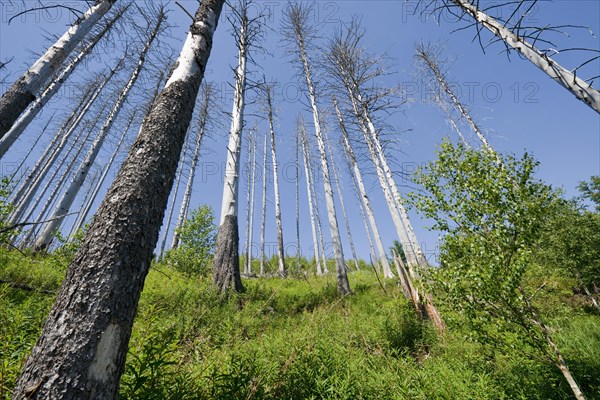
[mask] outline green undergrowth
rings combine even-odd
[[[353,295],[341,299],[337,294],[333,277],[308,277],[299,279],[257,278],[244,281],[247,292],[222,298],[212,290],[208,279],[189,277],[160,264],[151,270],[146,281],[132,335],[126,368],[121,384],[120,399],[481,399],[570,399],[570,390],[554,367],[518,341],[502,347],[474,343],[459,316],[448,318],[447,334],[440,338],[428,324],[419,321],[394,280],[386,280],[384,289],[370,271],[349,273]],[[43,291],[33,291],[0,285],[0,398],[7,399],[27,355],[36,340],[48,312],[65,270],[65,260],[59,257],[35,257],[14,252],[0,251],[0,279]],[[589,399],[600,399],[600,317],[573,294],[568,280],[549,277],[535,298],[574,374]],[[541,286],[544,281],[532,278],[528,284]]]

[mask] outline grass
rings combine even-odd
[[[251,279],[245,281],[246,293],[223,298],[213,292],[207,279],[191,278],[159,265],[148,274],[131,340],[125,373],[122,378],[120,397],[124,399],[553,399],[568,399],[571,395],[560,374],[544,360],[530,356],[530,350],[518,343],[497,349],[471,342],[465,327],[459,323],[449,323],[447,334],[439,338],[428,325],[419,321],[393,280],[386,280],[385,292],[373,274],[367,271],[350,273],[349,277],[354,295],[342,298],[337,297],[334,280],[330,277],[309,277],[305,279]],[[568,289],[569,282],[556,279],[539,292],[539,305],[588,399],[600,399],[600,317],[584,307]],[[3,284],[0,288],[0,399],[7,399],[27,355],[36,339],[53,300],[53,295],[11,288]],[[37,258],[15,252],[0,252],[0,279],[56,292],[65,271],[65,259],[60,257]]]

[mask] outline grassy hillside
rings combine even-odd
[[[395,281],[387,280],[383,288],[373,274],[366,271],[349,274],[354,295],[344,298],[338,298],[333,277],[246,279],[247,292],[224,299],[213,293],[207,278],[187,277],[158,263],[147,278],[132,336],[126,370],[121,382],[121,399],[498,399],[568,399],[572,394],[558,371],[523,343],[515,342],[504,346],[476,343],[459,316],[442,309],[448,328],[444,337],[438,337],[430,327],[418,321]],[[60,254],[38,257],[0,250],[0,280],[37,289],[33,291],[0,284],[0,398],[8,399],[18,373],[40,330],[53,298],[65,271],[68,257]],[[541,269],[528,276],[528,285],[535,289],[546,282],[534,299],[548,323],[576,378],[589,399],[600,399],[600,317],[583,297],[573,294],[573,282],[564,278],[548,276]]]

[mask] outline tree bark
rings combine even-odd
[[[266,133],[264,137],[263,156],[263,182],[262,205],[261,226],[260,249],[260,261],[259,272],[260,276],[264,276],[265,272],[265,235],[266,213],[267,179],[267,137]]]
[[[112,399],[117,397],[120,377],[123,371],[132,326],[140,295],[150,264],[187,129],[192,115],[195,101],[211,50],[213,35],[225,0],[204,0],[199,7],[176,65],[162,92],[153,104],[144,121],[137,139],[94,219],[68,271],[60,291],[16,386],[13,398],[38,400],[59,398],[67,400]]]
[[[0,99],[0,139],[6,134],[19,116],[36,97],[36,93],[50,78],[76,46],[111,7],[116,0],[98,0],[86,13],[73,24],[65,34],[38,59],[28,71],[8,89]]]

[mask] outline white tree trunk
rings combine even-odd
[[[304,162],[305,176],[308,197],[309,211],[311,223],[313,242],[314,255],[316,264],[316,270],[318,275],[322,275],[323,271],[321,264],[321,260],[319,248],[319,242],[317,234],[316,214],[313,202],[313,191],[314,187],[312,181],[311,165],[310,161],[309,152],[308,141],[307,139],[303,120],[298,120],[298,128],[297,135],[299,135],[302,147],[303,158]]]
[[[116,0],[105,0],[97,2],[69,28],[67,32],[36,61],[29,69],[0,99],[0,139],[10,129],[14,122],[30,103],[35,100],[36,93],[51,77],[71,52],[83,39],[92,28],[111,7]]]
[[[296,134],[295,153],[295,169],[296,199],[296,225],[297,247],[296,253],[297,267],[297,271],[300,272],[302,271],[301,262],[301,255],[300,232],[300,196],[299,191],[300,187],[299,178],[299,150],[300,152],[299,143],[299,133],[297,130]]]
[[[278,271],[280,276],[285,276],[286,274],[283,235],[281,216],[280,199],[278,177],[278,168],[276,154],[276,144],[274,127],[273,116],[271,92],[271,89],[268,85],[265,89],[267,100],[267,110],[271,142],[271,154],[273,169],[273,184],[275,200],[275,211],[277,232],[278,244]]]
[[[104,124],[73,179],[69,185],[54,212],[49,223],[47,223],[36,243],[35,247],[42,250],[48,247],[52,240],[52,235],[61,225],[65,215],[68,213],[76,197],[86,178],[90,168],[94,163],[97,156],[115,120],[118,116],[121,110],[123,105],[136,82],[143,67],[146,56],[153,42],[159,33],[166,16],[161,8],[157,17],[157,21],[140,55],[139,60],[129,80],[120,93],[105,123]]]
[[[302,28],[297,31],[298,36],[297,41],[300,53],[300,61],[303,67],[315,128],[315,133],[319,150],[324,189],[325,193],[325,199],[332,243],[336,267],[338,292],[343,295],[351,293],[347,276],[337,219],[333,194],[330,179],[330,175],[325,148],[319,112],[316,99],[316,94],[312,80],[312,76],[309,62],[304,45],[304,38],[302,38]]]
[[[178,229],[185,223],[188,215],[197,164],[200,154],[201,146],[209,116],[209,107],[212,100],[212,90],[209,85],[205,85],[203,89],[203,100],[200,112],[198,130],[196,138],[195,146],[188,175],[188,179],[179,215],[177,225],[173,237],[171,248],[175,249],[179,246],[180,236]]]
[[[245,238],[246,240],[245,249],[244,272],[248,277],[251,273],[251,263],[250,259],[251,253],[250,249],[251,245],[250,231],[251,233],[250,221],[252,208],[251,204],[252,196],[252,185],[253,157],[255,149],[253,145],[254,141],[254,135],[250,133],[247,140],[248,144],[247,173],[248,173],[247,180],[247,192],[246,215],[246,233]]]
[[[247,273],[250,274],[252,273],[252,269],[253,245],[253,229],[254,213],[255,195],[256,163],[257,138],[256,130],[253,135],[253,145],[252,154],[253,158],[252,162],[251,181],[251,188],[250,211],[250,215],[248,223],[249,227],[248,236],[248,240],[249,246],[247,252]]]
[[[600,114],[600,91],[596,90],[589,84],[564,68],[547,55],[543,53],[532,44],[517,35],[493,18],[479,10],[476,5],[472,4],[466,0],[450,0],[468,14],[476,21],[509,46],[517,51],[559,84],[569,91],[579,99]]]
[[[348,238],[355,265],[355,269],[358,271],[360,269],[357,257],[349,223],[348,217],[347,215],[341,187],[332,149],[326,130],[324,133],[328,152],[330,159],[331,167],[333,171],[335,181],[343,217],[345,222]]]
[[[360,192],[360,196],[372,231],[379,255],[379,262],[383,268],[384,276],[391,279],[394,276],[391,270],[379,232],[370,202],[362,177],[355,154],[350,142],[348,133],[337,102],[334,98],[334,106],[340,127],[344,143],[345,151],[349,158],[356,183]]]
[[[80,63],[93,49],[96,45],[121,17],[129,7],[129,5],[119,11],[119,12],[90,42],[60,73],[36,100],[29,107],[18,119],[0,141],[0,157],[1,159],[27,127],[29,124],[48,102],[59,90]]]
[[[260,271],[259,269],[260,276],[264,276],[265,272],[265,236],[266,214],[267,180],[267,137],[266,132],[264,137],[263,156],[263,180],[262,185],[263,189],[262,196],[261,234],[260,241]]]
[[[53,141],[47,148],[34,167],[30,175],[26,179],[14,196],[12,203],[15,208],[9,219],[9,223],[13,224],[18,222],[24,213],[39,187],[60,153],[71,136],[76,130],[86,114],[92,106],[104,88],[122,65],[124,58],[121,58],[115,67],[97,88],[90,98],[85,103],[81,109],[74,110],[76,114],[71,116],[75,117],[64,125],[66,132],[55,137],[55,141],[60,138],[60,142],[55,146]]]

